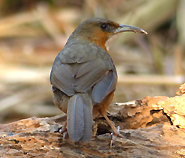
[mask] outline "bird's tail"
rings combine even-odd
[[[79,140],[87,142],[91,140],[92,134],[92,108],[93,108],[91,99],[87,93],[77,93],[69,99],[68,105],[67,116],[67,126],[68,132],[70,139],[74,142]]]

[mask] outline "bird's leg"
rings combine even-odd
[[[113,142],[115,141],[117,137],[119,137],[123,138],[124,137],[120,134],[119,130],[119,126],[118,129],[115,127],[111,121],[107,116],[107,110],[113,98],[114,94],[114,92],[111,93],[101,102],[99,106],[101,108],[98,110],[100,114],[104,117],[112,129],[113,131],[114,132],[110,135],[112,135],[112,138],[110,146],[112,147]],[[92,113],[94,113],[96,109],[94,109],[94,112]],[[96,107],[97,106],[93,107],[96,108]]]
[[[109,118],[105,115],[102,117],[104,117],[112,129],[114,134],[117,135],[121,134],[119,132],[113,124]]]
[[[59,132],[63,134],[63,141],[65,141],[65,138],[68,132],[67,131],[67,119],[65,123],[62,128],[62,129],[59,130]]]
[[[111,133],[112,137],[111,144],[110,142],[110,146],[111,148],[113,144],[117,137],[119,137],[123,138],[123,134],[122,136],[119,131],[120,127],[118,125],[118,129],[115,127],[111,121],[108,117],[106,117],[108,116],[103,113],[100,114],[106,119],[106,120],[112,129],[113,131],[113,133]]]

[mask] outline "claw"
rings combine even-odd
[[[64,142],[67,134],[68,134],[67,129],[67,120],[64,125],[59,131],[59,132],[63,134],[63,140]]]
[[[67,131],[63,133],[63,141],[65,141],[66,135],[69,133]]]
[[[117,130],[118,131],[114,132],[111,133],[112,139],[110,143],[110,148],[112,148],[113,144],[115,141],[117,137],[119,137],[123,138],[123,135],[120,134],[120,125],[119,127],[118,125]]]

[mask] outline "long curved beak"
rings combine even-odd
[[[120,24],[118,28],[114,31],[115,35],[116,33],[125,32],[132,32],[139,33],[148,34],[146,31],[138,27],[129,25],[124,25]]]

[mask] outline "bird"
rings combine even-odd
[[[67,119],[61,131],[61,133],[67,132],[71,141],[76,142],[82,141],[85,142],[90,142],[92,135],[92,126],[93,120],[97,117],[103,116],[113,130],[113,135],[117,136],[121,135],[119,131],[107,117],[107,110],[113,98],[117,82],[117,71],[112,59],[108,52],[107,41],[114,35],[124,32],[135,32],[147,34],[147,32],[138,27],[120,24],[109,19],[99,18],[96,17],[88,19],[81,23],[73,32],[68,39],[63,49],[59,53],[54,60],[50,75],[50,81],[52,86],[53,96],[53,101],[56,106],[65,113],[67,114]]]

